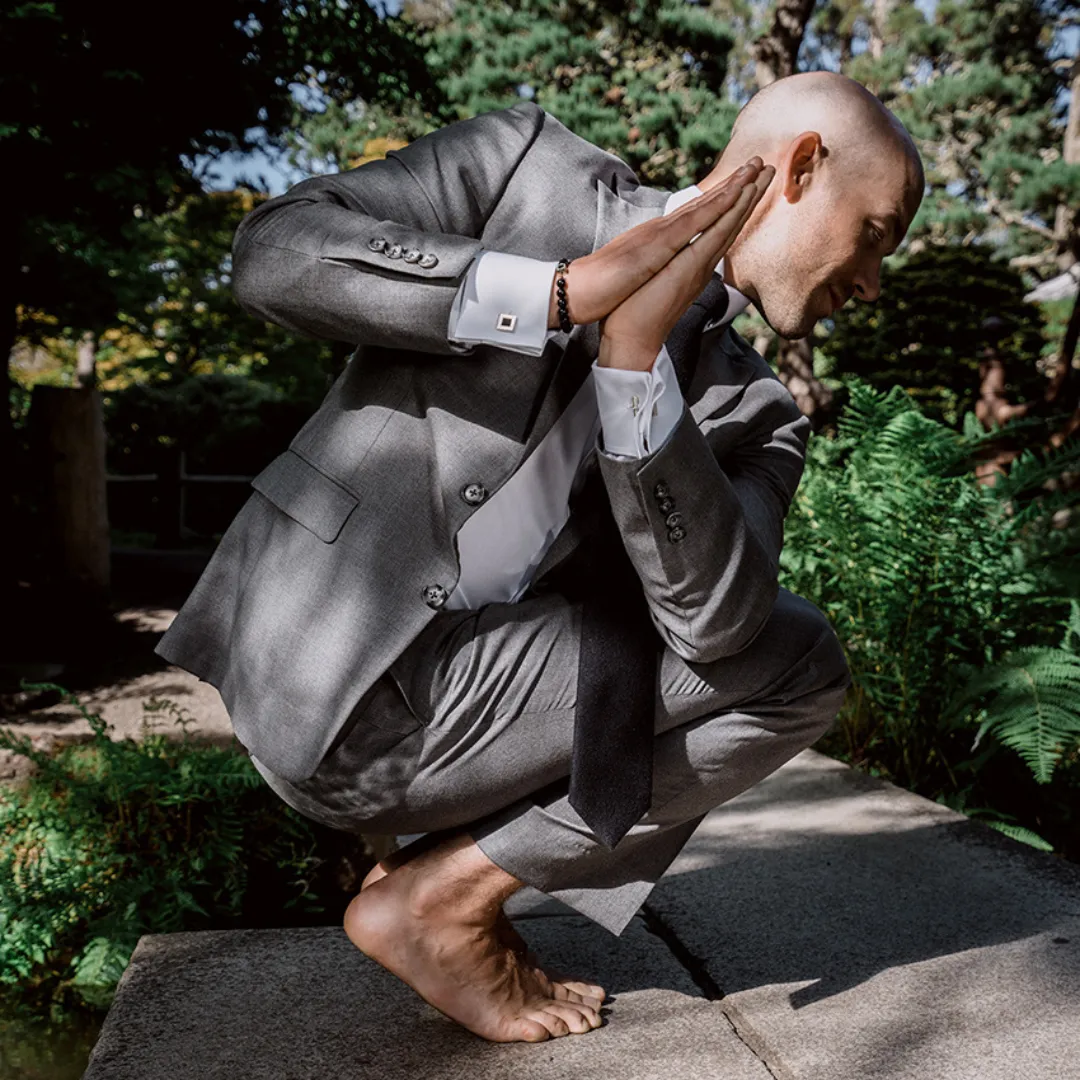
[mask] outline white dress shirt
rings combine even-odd
[[[662,346],[650,371],[637,371],[600,366],[597,360],[567,408],[513,476],[465,522],[456,536],[462,575],[443,607],[447,609],[476,608],[488,602],[514,602],[526,591],[535,570],[569,517],[568,499],[584,479],[583,463],[596,451],[624,461],[650,454],[664,443],[682,415],[683,399],[666,346]],[[557,262],[480,249],[466,273],[451,309],[447,339],[464,344],[491,344],[539,357],[555,332],[547,327],[551,286]],[[727,284],[729,303],[722,322],[729,322],[749,304],[749,297]],[[702,192],[693,185],[669,195],[664,211],[665,216]],[[713,272],[723,274],[723,258]]]

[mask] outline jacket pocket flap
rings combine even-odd
[[[329,544],[336,539],[349,515],[358,503],[358,498],[294,451],[287,449],[251,480],[250,484],[290,517]]]

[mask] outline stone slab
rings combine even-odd
[[[538,1044],[492,1044],[474,1036],[422,1001],[409,988],[356,950],[339,927],[143,935],[121,980],[83,1080],[354,1080],[399,1078],[433,1080],[576,1080],[593,1076],[637,1080],[771,1080],[767,1069],[735,1034],[728,1020],[639,918],[617,939],[580,916],[522,920],[519,929],[546,964],[604,984],[611,997],[603,1028]]]
[[[1015,1080],[1080,1080],[1080,867],[1010,839],[964,816],[808,749],[756,786],[709,814],[645,904],[650,920],[687,950],[681,958],[724,996],[718,1003],[780,1080]]]

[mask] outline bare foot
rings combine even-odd
[[[493,1042],[539,1041],[572,1033],[584,1033],[600,1025],[600,1001],[562,987],[559,993],[550,979],[501,939],[495,928],[502,901],[521,884],[488,860],[467,835],[451,838],[367,884],[350,904],[343,923],[350,940],[362,951],[403,980],[433,1006],[469,1030]]]
[[[495,931],[500,941],[518,955],[529,967],[542,968],[537,955],[531,950],[501,907],[496,918]],[[557,974],[550,969],[541,968],[553,984],[557,999],[564,999],[568,993],[595,1000],[601,1004],[606,998],[606,992],[601,986]],[[408,845],[377,863],[365,877],[361,885],[361,891],[366,889],[415,857],[418,851],[410,852],[412,845]]]

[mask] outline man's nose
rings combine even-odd
[[[869,269],[861,270],[855,279],[855,292],[858,299],[868,302],[876,301],[880,294],[880,283],[879,274],[880,264],[875,263]]]

